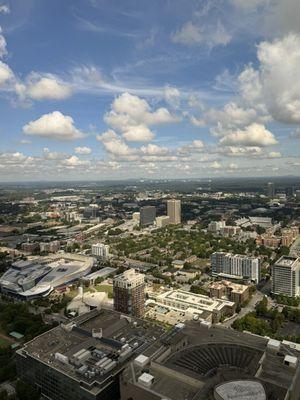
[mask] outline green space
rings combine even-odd
[[[11,343],[9,340],[2,337],[0,337],[0,347],[5,347],[10,345]]]
[[[246,331],[263,336],[268,336],[280,340],[288,340],[293,342],[300,343],[300,329],[298,334],[290,334],[289,324],[293,323],[300,324],[300,310],[298,309],[286,306],[280,311],[276,308],[268,308],[268,302],[266,296],[262,301],[257,304],[255,311],[247,314],[243,317],[238,319],[233,322],[232,327],[233,328],[239,331]]]
[[[96,285],[95,288],[98,292],[103,292],[107,293],[109,298],[113,298],[113,287],[110,285]]]

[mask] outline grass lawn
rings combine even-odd
[[[113,286],[111,285],[103,285],[99,284],[101,285],[96,285],[94,286],[97,291],[100,292],[105,292],[107,293],[109,298],[112,298],[113,296]]]
[[[12,341],[9,340],[2,337],[0,337],[0,347],[5,347],[10,345],[11,343],[12,345]]]

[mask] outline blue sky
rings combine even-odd
[[[0,0],[0,181],[148,178],[189,178],[221,176],[273,176],[290,174],[299,175],[300,111],[300,3],[296,0],[203,0],[196,1],[172,0],[143,1],[80,0]]]

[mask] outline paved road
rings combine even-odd
[[[245,307],[241,309],[240,313],[235,315],[231,318],[223,323],[222,322],[222,326],[229,327],[230,327],[233,322],[238,318],[240,318],[244,316],[248,313],[254,310],[256,303],[262,300],[264,296],[261,292],[258,291],[254,293],[248,305]]]

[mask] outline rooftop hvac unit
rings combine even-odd
[[[150,358],[146,356],[145,356],[142,354],[141,354],[134,359],[134,364],[141,368],[143,368],[150,362]]]
[[[68,357],[62,354],[57,352],[56,354],[55,352],[55,359],[61,362],[61,363],[68,364]]]
[[[147,373],[143,373],[138,379],[138,383],[144,386],[149,387],[151,386],[154,380],[154,376],[151,375]]]

